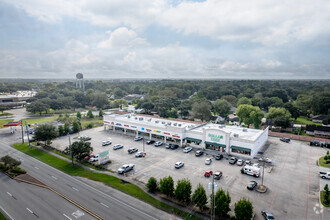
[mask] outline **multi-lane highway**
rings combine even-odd
[[[85,208],[95,213],[105,219],[177,219],[177,217],[169,214],[139,200],[111,188],[104,185],[80,178],[70,176],[49,166],[14,149],[9,145],[18,140],[19,134],[10,135],[1,130],[0,155],[9,155],[22,161],[21,167],[29,172],[29,174],[78,203]],[[9,184],[8,178],[1,176],[1,189],[6,189],[1,191],[1,198],[7,199],[0,199],[0,204],[7,213],[15,219],[29,219],[38,218],[38,216],[48,216],[50,217],[41,219],[61,219],[92,218],[87,213],[72,205],[68,205],[67,201],[48,190],[32,186],[27,186],[23,183],[16,183],[13,179],[14,184]],[[16,198],[22,198],[19,202],[10,196],[7,191]],[[9,185],[5,188],[2,187],[4,185]],[[74,213],[80,213],[80,216]]]

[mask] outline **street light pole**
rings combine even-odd
[[[69,146],[70,154],[72,162],[73,165],[73,156],[72,151],[71,140],[70,133],[69,135]]]
[[[29,146],[30,146],[29,133],[29,129],[27,129],[27,122],[25,121],[26,128],[27,132],[27,137]]]
[[[262,184],[261,185],[263,186],[264,173],[265,159],[263,157],[263,169],[262,180]]]
[[[211,220],[214,220],[215,218],[215,202],[214,187],[214,174],[212,174],[212,198],[213,202],[212,200],[211,215]]]

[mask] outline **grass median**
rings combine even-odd
[[[325,163],[325,161],[324,157],[325,156],[319,158],[319,165],[325,167],[330,168],[330,163]]]
[[[4,120],[0,120],[0,129],[5,128],[4,125],[9,122],[12,122],[14,120],[12,119],[6,119]]]
[[[7,220],[7,219],[0,211],[0,220]]]
[[[105,174],[92,172],[84,169],[78,166],[74,166],[70,163],[47,153],[40,150],[36,148],[31,148],[26,144],[14,144],[14,148],[49,165],[63,172],[73,176],[78,176],[87,178],[91,180],[102,182],[114,188],[126,193],[139,199],[156,207],[166,211],[170,213],[174,213],[186,219],[198,219],[198,218],[176,208],[166,204],[154,198],[145,192],[137,186],[133,184],[128,183],[116,177]]]

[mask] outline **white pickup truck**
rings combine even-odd
[[[330,179],[330,172],[320,172],[320,177],[324,179]]]

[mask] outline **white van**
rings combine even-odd
[[[241,169],[241,173],[243,174],[247,174],[255,177],[259,177],[260,175],[260,168],[255,166],[245,165],[247,166],[245,166]]]

